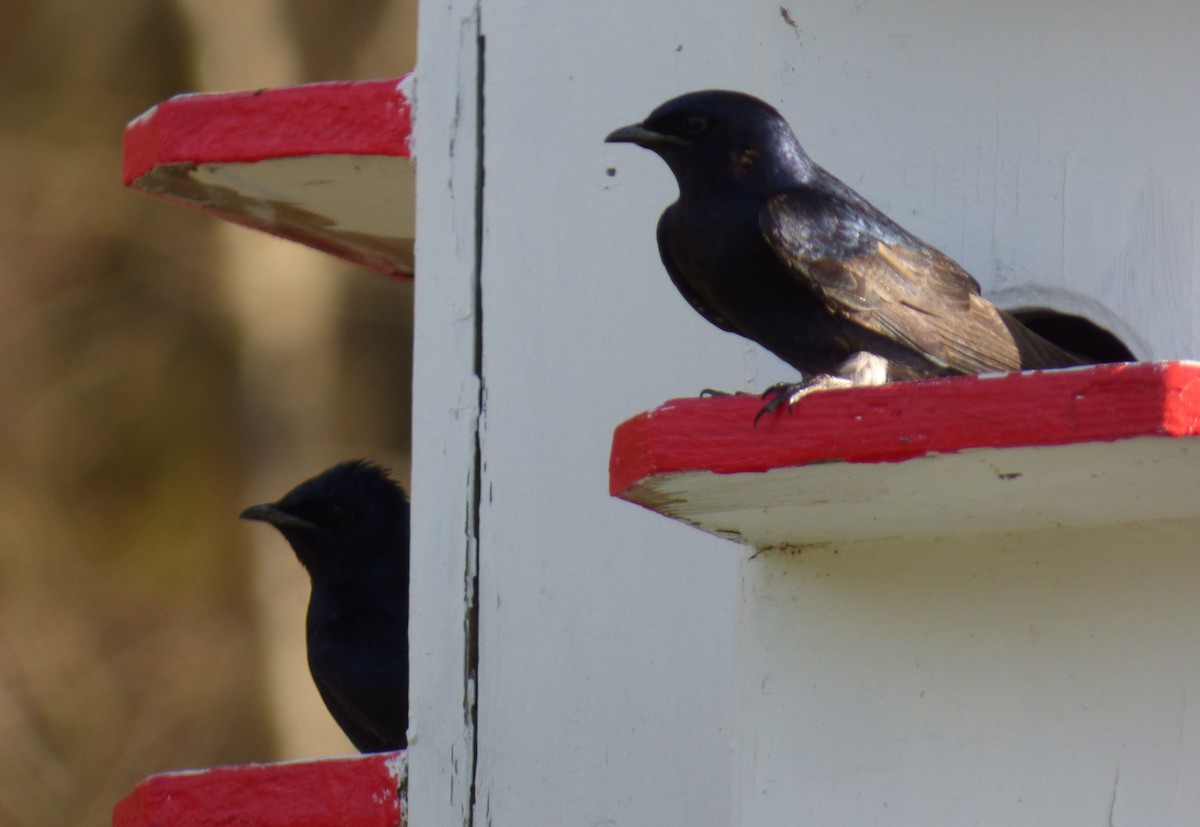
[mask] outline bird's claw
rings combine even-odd
[[[763,392],[762,398],[768,400],[755,416],[754,425],[765,415],[774,412],[785,405],[789,415],[794,405],[806,396],[816,391],[848,387],[852,385],[851,381],[837,376],[821,374],[797,383],[782,382],[771,386]]]
[[[790,415],[793,405],[810,391],[811,382],[806,381],[797,383],[778,383],[771,386],[761,394],[761,398],[767,401],[755,416],[753,425],[756,427],[760,419],[765,415],[770,414],[785,406]]]

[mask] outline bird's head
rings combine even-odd
[[[249,506],[240,514],[240,518],[268,522],[281,532],[293,548],[299,560],[313,577],[329,574],[351,574],[378,566],[380,549],[395,548],[396,557],[404,556],[409,531],[409,506],[403,490],[380,465],[359,460],[341,463],[298,485],[276,502]]]
[[[670,166],[682,192],[733,183],[744,191],[806,182],[813,167],[786,121],[773,107],[758,98],[735,91],[706,90],[682,95],[660,105],[643,122],[616,129],[605,138],[608,143],[632,143],[654,151]]]

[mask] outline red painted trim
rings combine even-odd
[[[401,753],[386,753],[319,761],[225,767],[195,772],[165,773],[147,778],[113,808],[113,827],[288,827],[395,827],[402,824],[402,804],[398,790],[403,776]]]
[[[263,159],[323,154],[353,154],[410,157],[411,102],[400,88],[401,78],[369,81],[318,83],[249,92],[181,95],[165,101],[131,122],[125,129],[123,182],[126,186],[161,163],[255,162]]]
[[[897,462],[935,452],[950,453],[972,448],[1050,445],[1117,440],[1145,435],[1190,436],[1200,434],[1200,363],[1165,362],[1101,366],[1079,369],[949,379],[816,393],[802,400],[792,411],[764,417],[755,428],[752,421],[763,403],[755,396],[677,399],[627,420],[615,429],[610,457],[610,493],[617,497],[647,477],[681,471],[709,470],[718,473],[760,472],[775,468],[835,461],[855,463]]]

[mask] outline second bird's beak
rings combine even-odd
[[[294,516],[281,510],[273,503],[266,503],[249,506],[239,515],[240,519],[260,521],[265,522],[281,530],[288,528],[311,530],[315,529],[314,525],[310,522]]]
[[[611,132],[605,139],[605,143],[632,143],[647,148],[652,148],[669,144],[683,144],[684,140],[672,135],[668,135],[651,130],[639,123],[622,127]]]

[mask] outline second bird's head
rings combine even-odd
[[[737,91],[707,90],[686,94],[669,100],[658,107],[642,122],[619,128],[605,138],[608,143],[632,143],[655,152],[669,165],[682,191],[733,182],[743,188],[757,184],[768,187],[797,183],[809,173],[811,164],[786,121],[774,107],[757,98]],[[780,182],[781,173],[790,180]]]
[[[409,506],[403,490],[381,466],[360,460],[341,463],[298,485],[276,502],[252,505],[239,514],[242,519],[263,521],[277,528],[289,542],[303,566],[315,578],[373,570],[388,559],[406,559],[409,525]]]

